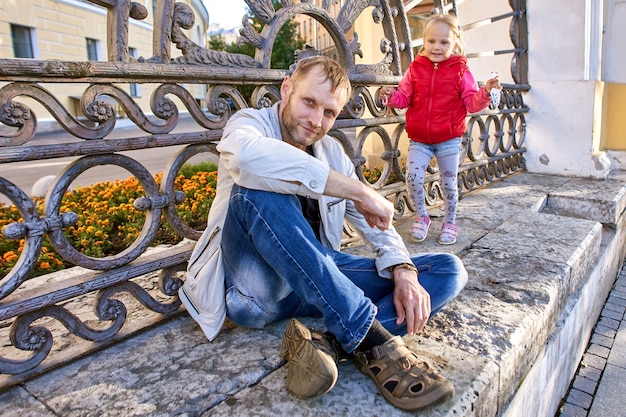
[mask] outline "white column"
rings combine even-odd
[[[626,56],[624,53],[624,48],[626,36],[626,2],[622,0],[608,0],[608,6],[605,12],[607,18],[605,33],[605,52],[603,70],[603,79],[608,82],[626,84]]]
[[[529,81],[531,88],[525,99],[530,108],[527,118],[527,164],[529,172],[599,178],[607,177],[610,169],[610,162],[605,153],[598,150],[603,109],[602,98],[604,84],[600,79],[602,54],[603,0],[528,0],[529,55]]]

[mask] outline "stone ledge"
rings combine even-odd
[[[412,251],[447,250],[463,257],[471,277],[466,289],[434,318],[419,336],[405,337],[406,342],[452,380],[457,392],[449,403],[421,411],[422,416],[549,415],[566,390],[597,317],[594,311],[608,293],[611,274],[623,259],[626,239],[625,216],[619,217],[615,228],[603,228],[596,220],[584,220],[541,212],[548,198],[542,187],[563,190],[569,179],[524,174],[515,177],[515,184],[502,184],[470,194],[460,201],[459,220],[461,231],[459,242],[449,248],[435,244],[442,218],[435,218],[428,240],[420,245],[410,244]],[[278,353],[285,321],[257,331],[229,326],[210,344],[194,322],[185,315],[12,389],[0,395],[0,412],[36,415],[77,415],[86,414],[115,416],[140,415],[162,416],[255,415],[353,416],[372,415],[399,416],[408,414],[389,406],[370,381],[349,362],[340,364],[340,377],[336,388],[324,397],[302,401],[284,390],[285,366]],[[412,224],[409,219],[396,227],[405,234]],[[321,327],[318,320],[306,320],[313,327]],[[359,246],[350,251],[365,252]]]

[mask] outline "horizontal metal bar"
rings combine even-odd
[[[41,279],[35,278],[28,281],[24,288],[0,301],[0,321],[33,311],[48,305],[53,305],[96,290],[109,287],[117,283],[124,282],[147,273],[187,262],[190,256],[195,242],[189,241],[167,249],[167,256],[161,251],[155,251],[143,255],[132,263],[110,271],[89,271],[83,274],[68,278],[64,276],[57,282],[47,282],[37,285]]]

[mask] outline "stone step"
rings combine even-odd
[[[504,183],[469,194],[459,202],[459,242],[453,246],[436,245],[442,214],[434,209],[432,229],[426,242],[408,245],[410,251],[448,251],[458,254],[464,261],[471,279],[459,296],[434,317],[420,335],[404,338],[411,347],[452,381],[457,392],[450,402],[418,412],[420,416],[552,416],[566,391],[598,314],[626,249],[625,215],[603,219],[593,207],[625,207],[624,182],[614,181],[594,198],[581,194],[581,205],[590,205],[574,214],[550,208],[549,201],[555,192],[575,198],[574,188],[582,184],[567,178],[521,174]],[[259,330],[245,329],[228,324],[215,341],[209,343],[195,323],[186,314],[0,394],[0,415],[44,415],[257,416],[291,415],[304,416],[395,416],[410,415],[389,405],[370,380],[349,361],[339,364],[339,379],[334,389],[324,396],[307,400],[297,399],[285,390],[286,368],[278,353],[286,321]],[[396,225],[401,234],[409,233],[411,218]],[[311,327],[322,328],[320,320],[302,320]],[[368,253],[363,246],[348,249],[355,253]],[[588,180],[587,189],[597,188],[598,181]]]
[[[593,186],[589,187],[590,179],[543,175],[521,176],[515,176],[506,182],[507,186],[517,185],[524,186],[532,186],[535,191],[543,191],[547,197],[546,206],[543,211],[560,215],[597,221],[609,225],[616,225],[626,206],[626,176],[625,171],[614,171],[605,181],[593,181]],[[528,178],[534,178],[537,182],[528,185]]]

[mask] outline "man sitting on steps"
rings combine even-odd
[[[337,350],[351,354],[360,370],[373,379],[380,391],[391,404],[405,410],[415,410],[451,398],[454,392],[452,384],[407,348],[400,335],[417,333],[424,327],[428,319],[459,293],[467,281],[467,273],[460,259],[453,254],[429,253],[410,256],[401,238],[392,225],[393,205],[369,186],[357,179],[353,165],[338,142],[327,134],[351,95],[351,85],[345,70],[334,60],[320,55],[300,60],[291,76],[285,77],[280,88],[281,100],[271,108],[239,110],[228,122],[218,148],[220,154],[217,193],[209,215],[208,226],[196,246],[189,262],[187,279],[179,294],[190,315],[198,322],[210,340],[217,336],[227,314],[230,320],[240,326],[259,328],[276,321],[291,318],[285,331],[280,354],[288,361],[287,388],[296,395],[305,398],[325,394],[337,381]],[[371,245],[375,258],[362,257],[339,252],[345,217]],[[309,330],[293,317],[322,316],[327,330],[324,334]]]

